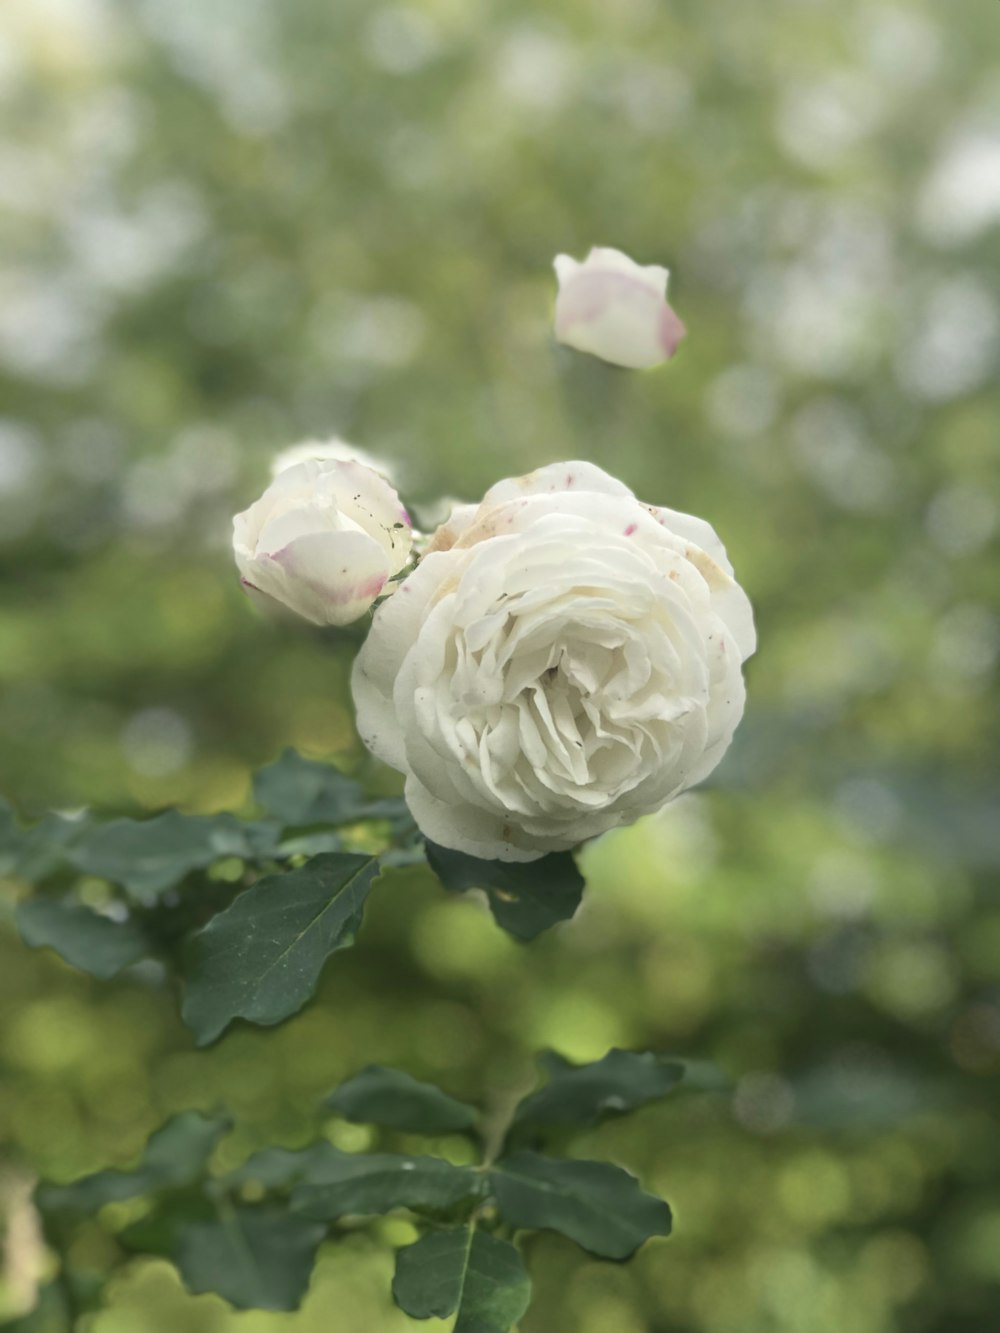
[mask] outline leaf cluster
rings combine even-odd
[[[555,1231],[601,1259],[625,1262],[649,1239],[671,1233],[671,1209],[620,1165],[558,1154],[550,1136],[592,1125],[665,1096],[684,1083],[687,1070],[681,1062],[654,1054],[612,1050],[603,1059],[579,1067],[549,1052],[541,1059],[547,1081],[505,1113],[501,1124],[478,1108],[402,1071],[371,1064],[334,1090],[323,1103],[324,1113],[391,1133],[430,1137],[430,1152],[344,1152],[324,1136],[300,1149],[265,1147],[226,1175],[211,1172],[211,1157],[232,1123],[227,1116],[182,1112],[153,1134],[132,1170],[104,1170],[69,1184],[38,1186],[35,1198],[51,1243],[61,1250],[65,1270],[76,1227],[108,1206],[142,1199],[146,1212],[118,1227],[116,1237],[123,1262],[136,1254],[158,1254],[173,1262],[191,1293],[215,1292],[240,1309],[295,1310],[307,1291],[318,1248],[386,1214],[404,1210],[421,1232],[419,1239],[397,1251],[392,1293],[396,1304],[414,1318],[453,1318],[457,1333],[505,1333],[528,1309],[532,1287],[522,1252],[524,1242],[535,1231]],[[467,1142],[465,1151],[455,1151],[455,1135]]]
[[[23,940],[31,947],[52,949],[70,965],[105,980],[146,959],[156,960],[182,984],[182,1015],[199,1045],[212,1043],[237,1019],[264,1026],[281,1023],[311,999],[329,956],[353,945],[363,923],[367,898],[384,870],[425,860],[449,892],[484,891],[495,921],[521,941],[573,916],[581,900],[584,882],[569,853],[554,854],[524,866],[484,861],[423,842],[401,798],[369,797],[358,782],[331,765],[307,760],[291,749],[254,776],[255,815],[247,819],[233,814],[193,815],[171,810],[147,819],[49,816],[29,829],[19,826],[10,807],[0,802],[0,875],[35,887],[17,906],[16,919]]]

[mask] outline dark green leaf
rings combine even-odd
[[[445,888],[454,893],[479,888],[487,894],[491,910],[498,924],[519,939],[530,940],[548,928],[573,916],[580,903],[585,882],[569,852],[554,853],[527,863],[482,860],[427,842],[426,848],[427,861]]]
[[[283,839],[278,843],[275,853],[276,858],[285,859],[297,856],[311,857],[321,854],[343,850],[345,840],[335,831],[326,830],[297,834]]]
[[[470,1167],[455,1165],[441,1158],[392,1154],[342,1154],[310,1173],[310,1182],[297,1188],[292,1197],[292,1211],[309,1218],[332,1220],[350,1214],[381,1214],[396,1208],[407,1208],[420,1212],[441,1213],[480,1196],[484,1181],[483,1174]]]
[[[176,1253],[179,1233],[182,1227],[192,1223],[214,1223],[218,1216],[218,1205],[207,1196],[201,1181],[187,1190],[172,1190],[157,1196],[157,1204],[152,1210],[117,1233],[116,1240],[123,1248],[135,1253],[159,1255],[170,1258]]]
[[[192,816],[171,810],[147,820],[117,819],[91,829],[70,851],[70,859],[81,871],[118,883],[140,902],[150,903],[194,870],[206,868],[224,857],[234,856],[246,859],[259,859],[270,855],[280,830],[276,823],[247,823],[232,815]]]
[[[264,1026],[276,1024],[299,1010],[315,990],[324,963],[334,951],[351,945],[361,924],[366,899],[377,870],[375,857],[336,853],[319,856],[300,869],[261,879],[191,938],[188,952],[183,1016],[201,1046],[215,1039],[238,1016]]]
[[[548,1229],[558,1231],[597,1256],[619,1260],[626,1259],[651,1236],[670,1234],[671,1214],[665,1202],[642,1191],[636,1178],[620,1167],[600,1162],[555,1159],[523,1150],[501,1160],[490,1173],[498,1209],[503,1217],[517,1228]]]
[[[230,1185],[256,1183],[268,1189],[284,1188],[312,1177],[340,1155],[337,1149],[324,1140],[298,1150],[291,1150],[277,1147],[265,1148],[253,1154],[246,1162],[226,1177]]]
[[[475,1108],[456,1100],[433,1085],[421,1082],[404,1072],[377,1065],[370,1065],[338,1087],[326,1100],[325,1106],[354,1122],[371,1123],[410,1132],[432,1134],[465,1131],[474,1127],[478,1116]]]
[[[284,825],[301,827],[317,824],[341,824],[363,818],[373,804],[358,783],[329,764],[307,760],[290,747],[273,763],[256,773],[253,780],[254,798],[260,806],[283,821]]]
[[[317,1249],[326,1231],[322,1225],[291,1216],[284,1207],[227,1207],[215,1221],[185,1223],[178,1228],[174,1259],[185,1285],[194,1295],[214,1291],[239,1309],[296,1310],[307,1290]]]
[[[230,1125],[226,1117],[207,1117],[191,1110],[175,1116],[151,1136],[141,1159],[132,1171],[104,1170],[65,1186],[41,1185],[37,1192],[38,1205],[44,1211],[68,1211],[92,1213],[106,1203],[119,1201],[169,1188],[181,1188],[199,1179],[215,1144]]]
[[[22,828],[18,825],[12,807],[0,798],[0,875],[7,875],[33,883],[39,882],[47,877],[66,860],[68,849],[86,833],[88,826],[84,817],[67,817],[53,812],[32,827]]]
[[[579,1066],[572,1065],[554,1052],[546,1052],[541,1061],[550,1078],[548,1084],[523,1100],[518,1107],[514,1119],[514,1126],[546,1124],[591,1125],[610,1115],[625,1113],[647,1102],[667,1095],[682,1081],[685,1071],[683,1063],[648,1053],[630,1052],[614,1048],[599,1061]]]
[[[414,1318],[445,1318],[457,1312],[454,1333],[505,1333],[523,1316],[530,1302],[531,1284],[520,1255],[511,1244],[469,1226],[431,1234],[398,1252],[392,1290],[397,1305]]]
[[[140,926],[132,920],[118,922],[99,914],[82,904],[67,899],[40,895],[18,903],[15,920],[22,939],[31,948],[51,948],[68,963],[99,978],[107,979],[150,953],[150,944]]]

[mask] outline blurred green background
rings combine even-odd
[[[169,997],[137,979],[102,985],[18,944],[9,920],[18,885],[5,885],[0,934],[0,1133],[13,1241],[25,1243],[18,1194],[31,1171],[62,1178],[133,1159],[148,1132],[176,1109],[230,1103],[241,1122],[225,1153],[314,1134],[318,1096],[368,1060],[399,1064],[474,1099],[523,1080],[538,1046],[593,1059],[614,1043],[712,1058],[733,1078],[732,1094],[675,1099],[580,1143],[627,1165],[674,1205],[677,1232],[623,1267],[590,1260],[553,1235],[530,1248],[537,1295],[523,1333],[987,1333],[1000,1325],[1000,1152],[994,1120],[1000,1069],[1000,780],[997,773],[1000,273],[1000,6],[899,0],[503,0],[4,0],[0,20],[0,787],[28,818],[56,808],[209,810],[246,804],[250,772],[289,744],[376,776],[357,750],[346,687],[352,640],[258,620],[241,597],[228,549],[230,517],[263,489],[273,452],[300,439],[340,434],[390,460],[416,510],[557,458],[589,457],[654,501],[708,516],[723,536],[759,616],[747,718],[711,788],[585,850],[588,898],[577,920],[526,949],[508,940],[473,902],[448,901],[426,874],[407,872],[375,893],[361,946],[332,963],[318,1001],[278,1031],[235,1030],[214,1049],[196,1054]],[[300,1315],[233,1314],[217,1297],[189,1298],[166,1263],[136,1262],[117,1278],[89,1333],[350,1333],[424,1328],[389,1305],[390,1249],[413,1233],[396,1219],[325,1252]],[[552,255],[598,243],[672,268],[671,296],[690,333],[675,363],[658,373],[624,374],[551,345]],[[15,1313],[26,1292],[16,1266],[0,1289],[0,1315]],[[100,1268],[110,1245],[95,1225],[79,1259]]]

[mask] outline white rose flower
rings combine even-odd
[[[335,437],[324,441],[308,440],[282,450],[272,459],[271,468],[272,478],[293,465],[312,459],[326,461],[356,462],[377,472],[391,482],[398,484],[390,464],[373,454],[340,438]]]
[[[376,472],[356,462],[308,461],[293,465],[278,474],[258,501],[234,518],[233,549],[243,585],[257,601],[273,609],[277,603],[318,625],[345,625],[361,616],[382,592],[387,580],[403,568],[410,556],[412,537],[409,518],[394,489]]]
[[[642,369],[660,365],[671,358],[685,333],[684,325],[666,301],[668,271],[660,266],[641,266],[619,250],[595,246],[583,263],[561,253],[554,261],[559,287],[555,311],[555,332],[558,342],[624,368]]]
[[[406,775],[406,799],[421,830],[433,842],[483,858],[523,862],[560,850],[655,810],[714,770],[729,744],[745,705],[741,663],[756,647],[751,609],[714,530],[702,519],[640,503],[626,486],[587,462],[569,462],[494,485],[479,506],[459,507],[436,534],[427,554],[393,598],[379,608],[355,666],[352,683],[361,739],[377,756]]]

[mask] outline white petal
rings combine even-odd
[[[319,532],[297,538],[276,554],[259,557],[246,577],[260,591],[282,602],[300,615],[316,624],[341,626],[353,622],[366,612],[378,596],[388,576],[385,555],[380,546],[365,534],[356,532]]]
[[[333,496],[340,511],[381,544],[386,553],[391,574],[397,573],[407,562],[412,544],[412,531],[409,516],[392,486],[375,471],[357,462],[326,462],[320,464],[320,480]]]
[[[617,273],[642,284],[654,295],[665,300],[669,274],[668,270],[658,265],[641,266],[622,251],[609,247],[593,247],[589,253],[584,268],[589,271]]]
[[[565,254],[560,254],[555,257],[553,264],[560,287],[575,275],[582,266],[577,260]]]
[[[432,536],[428,548],[428,552],[449,550],[476,519],[480,506],[468,504],[458,504],[451,511],[447,519],[440,524]]]
[[[626,368],[641,369],[659,365],[672,357],[684,333],[684,326],[665,300],[668,271],[659,265],[642,266],[620,251],[605,247],[594,247],[583,264],[570,268],[566,255],[557,257],[556,268],[559,284],[555,313],[555,335],[561,343]]]
[[[612,477],[597,466],[586,461],[576,460],[563,463],[549,464],[527,475],[502,481],[491,487],[483,498],[483,506],[494,505],[531,495],[552,494],[567,491],[619,495],[632,497],[632,492],[625,484]]]
[[[358,731],[364,744],[379,758],[400,771],[406,771],[405,740],[396,716],[393,692],[405,658],[416,643],[429,606],[455,557],[443,554],[427,556],[401,585],[395,596],[378,606],[370,631],[355,661],[352,676],[352,691],[356,707]]]

